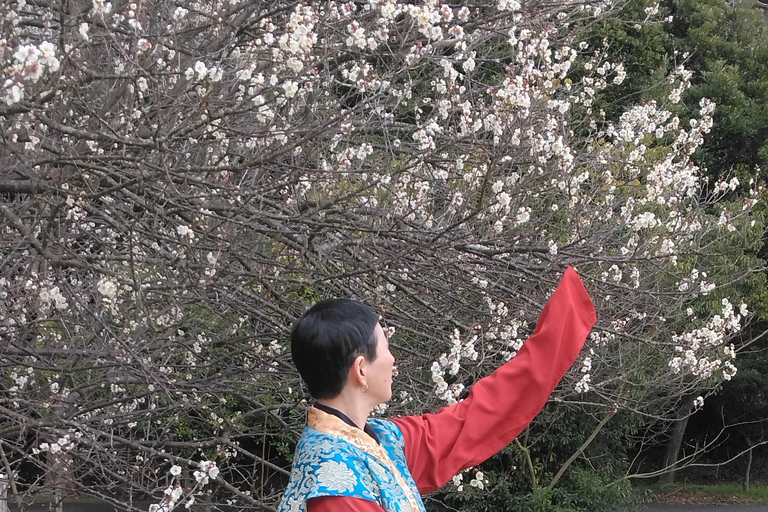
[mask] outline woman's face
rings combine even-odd
[[[376,353],[376,357],[374,361],[368,361],[368,371],[366,376],[368,388],[368,393],[378,404],[386,402],[392,397],[392,384],[394,365],[395,360],[389,349],[389,342],[381,326],[377,323],[375,330],[377,340]]]

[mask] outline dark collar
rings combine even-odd
[[[349,425],[356,428],[361,428],[353,422],[349,417],[342,412],[336,409],[326,405],[316,402],[313,406],[318,409],[329,414],[331,414],[337,417]],[[375,440],[379,444],[381,444],[379,439],[377,435],[374,431],[372,427],[366,422],[364,426],[363,431]]]

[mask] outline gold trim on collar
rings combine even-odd
[[[369,435],[359,428],[351,426],[336,416],[325,412],[312,406],[308,413],[308,425],[317,430],[336,437],[349,443],[377,459],[393,473],[398,484],[404,492],[412,511],[416,511],[420,509],[411,489],[384,448],[380,445]]]

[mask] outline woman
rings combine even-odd
[[[575,360],[596,320],[594,306],[576,272],[569,268],[539,317],[535,331],[513,359],[474,385],[466,399],[437,413],[386,420],[367,418],[373,408],[390,399],[394,360],[376,314],[361,302],[334,299],[318,302],[298,320],[291,334],[292,355],[298,370],[317,402],[308,412],[308,425],[298,443],[291,478],[277,511],[340,512],[424,512],[421,494],[435,491],[461,470],[482,462],[511,442],[541,410],[555,386]]]

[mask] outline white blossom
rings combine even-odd
[[[185,17],[188,12],[188,10],[180,6],[175,9],[175,10],[173,14],[173,20],[178,21]]]
[[[105,15],[110,13],[112,9],[112,4],[109,2],[104,2],[104,0],[92,0],[92,5],[93,9],[96,13],[101,15]]]
[[[194,72],[197,73],[197,80],[203,80],[206,76],[208,72],[208,69],[206,65],[201,61],[197,61],[194,67]]]
[[[110,299],[115,298],[117,291],[117,286],[110,278],[104,278],[98,282],[97,288],[100,294]]]

